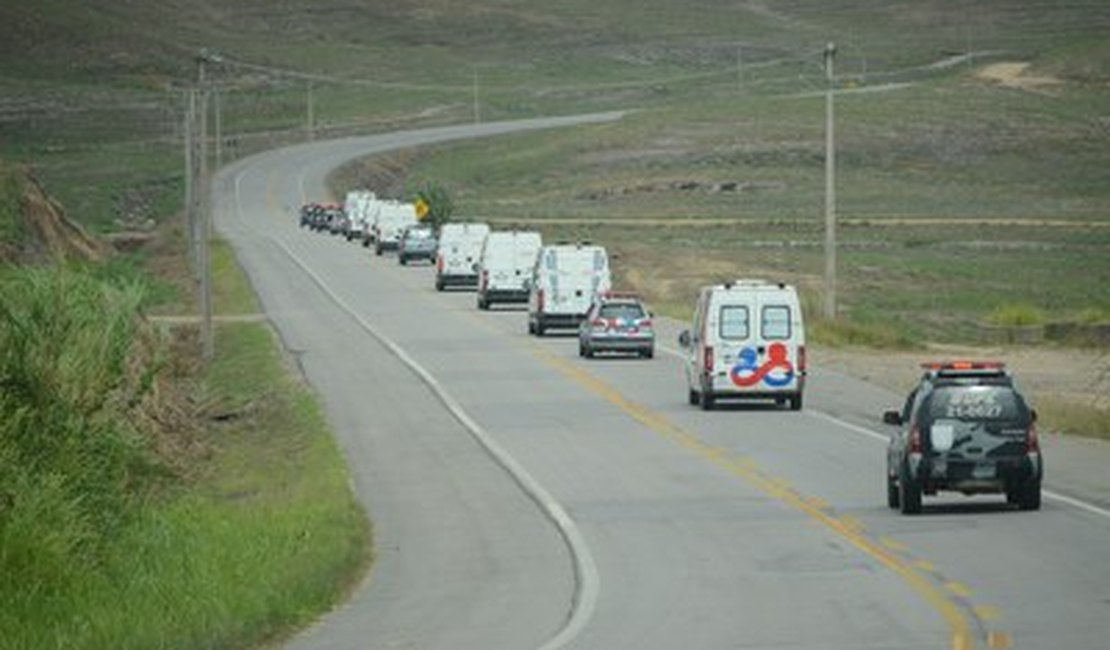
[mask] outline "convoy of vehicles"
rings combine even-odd
[[[601,246],[580,243],[568,244],[544,245],[537,254],[529,283],[529,304],[528,332],[542,337],[547,330],[556,328],[575,329],[584,318],[598,292],[610,291],[611,283],[607,251]]]
[[[537,253],[542,245],[542,237],[538,231],[514,231],[490,232],[484,241],[479,256],[477,270],[478,275],[477,298],[477,308],[485,310],[498,303],[527,303],[529,293],[528,282]]]
[[[413,205],[380,200],[368,193],[348,195],[346,207],[312,202],[300,208],[299,223],[316,231],[341,232],[375,245],[377,255],[396,248],[401,266],[422,258],[436,264],[435,289],[457,286],[475,288],[479,310],[496,303],[528,303],[528,332],[540,336],[555,328],[577,328],[579,356],[592,358],[601,353],[629,353],[647,359],[654,358],[655,336],[651,314],[637,295],[612,291],[608,255],[604,247],[586,243],[543,245],[538,231],[493,231],[484,223],[447,223],[438,235],[430,228],[419,224]],[[1008,503],[1028,511],[1040,508],[1043,461],[1035,427],[1037,418],[1002,363],[963,361],[925,364],[926,371],[901,408],[883,413],[883,422],[898,429],[889,438],[886,461],[887,504],[907,515],[921,512],[923,497],[949,490],[967,495],[1004,494]],[[801,411],[806,379],[806,347],[803,314],[796,289],[790,285],[749,278],[701,288],[695,304],[691,327],[681,332],[679,341],[689,403],[710,411],[723,399],[767,402]]]
[[[449,286],[457,286],[476,287],[478,283],[478,273],[477,266],[483,243],[490,232],[489,225],[482,223],[447,223],[441,228],[436,258],[436,275],[435,286],[440,292]]]

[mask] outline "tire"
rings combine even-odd
[[[587,358],[591,358],[591,359],[595,357],[595,351],[592,347],[586,346],[585,349],[585,355]]]
[[[376,245],[375,248],[375,255],[380,256],[382,255],[383,251],[382,247],[380,245]]]
[[[915,515],[920,513],[922,509],[922,490],[921,485],[909,478],[907,470],[903,467],[898,480],[900,510],[903,515]]]
[[[801,411],[803,404],[803,397],[801,392],[793,395],[788,398],[790,410],[795,411]]]
[[[546,327],[543,321],[542,315],[538,315],[535,324],[535,334],[541,337],[545,335]]]
[[[581,357],[586,357],[586,349],[584,345],[580,341],[578,350],[580,358]]]
[[[689,405],[693,406],[697,406],[700,402],[700,398],[698,393],[692,389],[688,389],[688,401]]]
[[[889,476],[889,473],[886,480],[887,488],[887,504],[890,509],[900,509],[900,494],[898,484],[894,477]]]
[[[441,293],[444,289],[444,285],[445,286],[442,280],[442,279],[437,278],[436,282],[435,283],[435,287],[436,291],[440,291]]]
[[[643,358],[648,359],[652,359],[654,356],[654,348],[647,348],[649,349],[643,350],[641,354]]]
[[[528,320],[528,331],[529,335],[535,335],[536,331],[535,327],[535,323],[530,317]]]
[[[1039,510],[1041,506],[1041,480],[1031,479],[1022,484],[1020,491],[1020,495],[1018,505],[1022,510],[1031,511]]]
[[[701,392],[699,395],[700,408],[704,411],[710,411],[714,409],[715,405],[715,396],[710,391],[706,390]]]
[[[489,311],[489,302],[480,296],[477,299],[477,306],[480,310]]]

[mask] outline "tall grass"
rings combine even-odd
[[[0,277],[0,572],[4,577],[2,617],[29,613],[19,607],[64,592],[70,585],[75,567],[100,565],[109,544],[132,517],[156,468],[126,414],[149,386],[150,372],[129,365],[138,335],[135,314],[143,295],[134,285],[112,286],[72,271],[52,269],[6,270]]]
[[[216,360],[200,373],[181,378],[184,388],[165,381],[162,338],[137,316],[144,290],[134,282],[101,279],[79,269],[6,269],[0,275],[0,648],[118,649],[242,647],[281,635],[330,608],[367,562],[367,524],[350,491],[346,469],[315,400],[286,370],[272,334],[263,324],[234,325],[220,330]],[[198,410],[184,425],[196,428],[191,450],[163,438],[179,436],[154,409],[168,390],[180,391]],[[219,421],[205,421],[204,413],[220,413]]]

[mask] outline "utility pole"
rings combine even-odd
[[[474,120],[475,124],[480,123],[479,100],[478,72],[476,67],[472,69],[473,108]]]
[[[743,70],[742,47],[741,45],[737,45],[736,59],[737,73],[738,92],[743,93]]]
[[[186,215],[186,221],[188,252],[187,257],[194,274],[199,273],[197,261],[198,257],[197,252],[196,205],[197,201],[195,156],[196,152],[195,134],[196,126],[196,89],[191,89],[186,94],[186,109],[184,113],[183,135],[185,174],[185,194],[184,203]]]
[[[215,160],[215,169],[219,169],[222,165],[222,115],[221,94],[219,88],[215,87],[213,91],[214,123],[215,134],[214,138]]]
[[[826,228],[825,247],[825,285],[824,316],[829,319],[835,319],[837,315],[836,279],[837,255],[835,185],[834,95],[834,61],[837,47],[830,41],[826,46],[824,54],[827,87],[826,92],[826,149],[825,182],[825,224]]]
[[[306,107],[306,123],[307,139],[310,141],[314,140],[315,107],[314,106],[313,84],[310,80],[307,84]]]
[[[197,58],[197,88],[193,94],[199,97],[197,135],[198,149],[196,157],[198,167],[196,186],[198,197],[196,212],[197,220],[199,291],[201,318],[201,334],[202,356],[205,361],[210,361],[214,355],[214,341],[212,321],[212,298],[210,254],[210,225],[211,221],[209,173],[207,139],[207,98],[208,94],[205,65],[211,59],[207,50],[203,50]]]

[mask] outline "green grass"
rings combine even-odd
[[[351,493],[345,465],[315,399],[291,373],[269,328],[255,323],[219,327],[216,360],[200,375],[166,376],[180,366],[155,332],[132,317],[142,300],[142,284],[126,280],[133,271],[102,270],[103,280],[80,271],[6,271],[0,325],[3,391],[0,398],[0,570],[0,620],[5,648],[177,648],[250,646],[285,635],[333,606],[369,564],[368,524]],[[222,295],[239,295],[247,285],[234,265],[222,265],[215,276]],[[199,420],[179,418],[188,403],[200,404]]]
[[[213,312],[219,315],[235,315],[254,314],[260,312],[260,306],[247,277],[239,265],[232,248],[224,239],[212,239],[210,250],[213,280]]]

